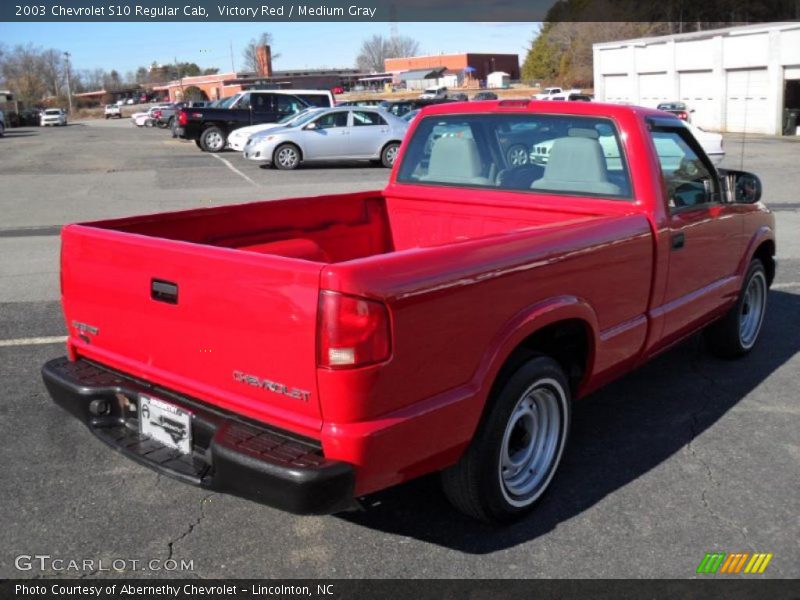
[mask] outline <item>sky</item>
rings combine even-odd
[[[0,23],[0,41],[8,46],[27,44],[71,52],[73,69],[115,69],[122,74],[153,63],[194,62],[203,68],[218,67],[223,72],[231,70],[231,54],[237,70],[242,68],[242,50],[248,41],[266,31],[273,35],[273,51],[282,55],[272,63],[275,70],[310,68],[352,68],[362,40],[374,34],[390,35],[390,23],[283,23],[136,23]],[[395,23],[398,33],[416,39],[420,44],[420,54],[471,52],[517,53],[523,58],[537,25],[533,23]]]

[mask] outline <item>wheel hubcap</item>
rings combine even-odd
[[[396,146],[393,146],[386,150],[386,158],[387,162],[392,166],[394,162],[397,154],[397,150],[398,150]]]
[[[500,456],[500,478],[504,496],[514,506],[524,506],[534,501],[544,490],[551,479],[562,450],[566,399],[559,385],[554,380],[544,380],[536,383],[523,394],[512,412],[505,429]]]
[[[758,336],[762,324],[766,301],[766,282],[764,278],[763,273],[757,272],[751,279],[746,289],[741,307],[739,320],[740,330],[739,332],[741,345],[747,349],[753,346]]]
[[[213,133],[208,134],[206,138],[206,142],[209,147],[213,149],[217,149],[222,145],[223,141],[222,136],[215,132],[211,132]]]
[[[524,148],[517,147],[511,149],[508,156],[509,162],[512,166],[521,166],[527,164],[528,160],[527,154]]]
[[[284,148],[279,152],[278,157],[278,162],[283,166],[290,167],[295,165],[298,159],[297,153],[293,149],[289,148]]]

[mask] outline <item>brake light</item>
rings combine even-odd
[[[676,115],[682,120],[686,120],[688,116],[686,112],[680,112]]]
[[[161,118],[162,113],[163,112],[159,110],[155,110],[153,113],[154,118],[158,119]]]
[[[186,111],[182,109],[179,113],[178,118],[178,124],[181,126],[185,126],[188,122],[188,115]]]
[[[383,303],[375,301],[328,291],[321,291],[319,299],[318,330],[317,340],[318,348],[318,366],[333,369],[354,368],[383,361],[389,358],[391,342],[390,323],[388,309]]]

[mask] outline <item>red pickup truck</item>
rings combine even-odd
[[[716,170],[684,124],[673,115],[637,107],[568,102],[498,101],[430,106],[421,112],[403,146],[387,187],[382,191],[270,201],[68,225],[62,231],[61,279],[63,308],[69,333],[66,356],[46,363],[42,376],[53,399],[88,426],[97,437],[136,461],[193,484],[243,496],[299,513],[329,513],[353,508],[363,495],[439,470],[445,492],[457,508],[484,521],[509,521],[530,509],[549,485],[558,466],[570,428],[570,404],[703,328],[712,351],[727,357],[744,355],[756,344],[775,270],[774,218],[760,200],[761,184],[755,174]]]

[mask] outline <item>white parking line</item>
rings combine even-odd
[[[774,289],[784,289],[795,288],[800,287],[800,282],[786,282],[782,283],[776,283],[771,286]]]
[[[66,336],[55,336],[51,337],[20,338],[17,339],[0,340],[0,347],[20,346],[54,344],[66,342]]]
[[[240,176],[248,182],[255,186],[259,185],[253,180],[236,168],[227,160],[213,153],[209,153],[209,155],[221,161],[232,171]]]

